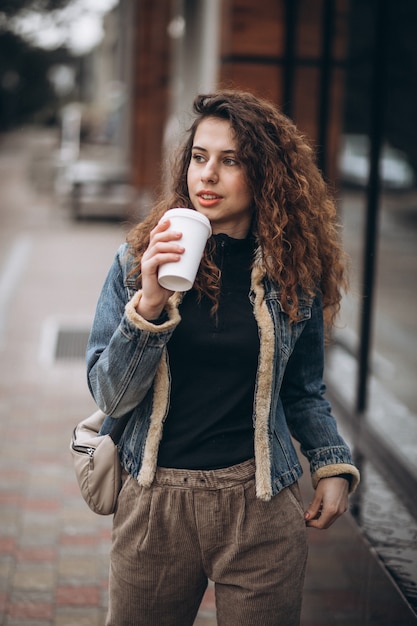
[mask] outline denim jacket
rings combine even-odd
[[[253,422],[257,497],[265,501],[301,477],[302,469],[293,445],[292,437],[300,443],[301,451],[309,460],[314,488],[321,478],[350,474],[350,491],[355,490],[360,475],[353,464],[349,448],[339,434],[328,402],[324,396],[323,371],[324,357],[323,324],[321,298],[300,297],[297,321],[291,324],[281,305],[279,290],[266,276],[258,259],[252,270],[250,297],[260,336],[260,352],[255,390]],[[147,488],[152,484],[156,470],[158,450],[169,405],[170,391],[170,374],[166,345],[180,320],[181,294],[177,293],[168,300],[164,319],[156,324],[146,320],[137,313],[136,307],[142,295],[136,288],[134,276],[129,275],[132,261],[127,244],[122,244],[117,253],[100,295],[87,348],[87,367],[89,388],[98,406],[107,415],[100,434],[108,433],[118,418],[134,410],[119,445],[122,466]]]

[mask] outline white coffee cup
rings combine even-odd
[[[170,229],[182,233],[182,238],[178,241],[185,249],[179,261],[166,263],[159,267],[158,278],[160,285],[167,289],[174,291],[186,291],[191,289],[194,283],[207,240],[210,236],[212,232],[210,221],[202,214],[193,209],[183,208],[174,208],[167,211],[163,217],[170,220]]]

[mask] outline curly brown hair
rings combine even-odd
[[[279,286],[282,296],[282,304],[292,320],[296,320],[299,291],[312,296],[319,290],[322,295],[326,326],[330,328],[340,307],[341,291],[347,287],[346,268],[346,257],[342,249],[337,221],[335,204],[327,186],[315,162],[315,156],[311,146],[289,118],[279,111],[275,105],[248,92],[224,90],[211,94],[199,95],[195,98],[193,110],[196,115],[185,143],[178,154],[173,174],[172,191],[157,202],[144,221],[135,226],[128,235],[128,241],[134,253],[140,285],[140,260],[148,244],[150,232],[167,209],[177,206],[192,207],[187,186],[187,171],[191,158],[193,142],[197,127],[203,119],[210,117],[229,121],[235,135],[239,158],[245,169],[248,184],[252,193],[254,206],[252,228],[262,255],[262,259],[268,278]],[[214,239],[210,238],[194,285],[201,296],[204,292],[211,300],[216,310],[220,285],[220,272],[213,261]]]

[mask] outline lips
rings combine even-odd
[[[204,190],[197,193],[197,196],[202,207],[211,207],[216,205],[222,200],[222,196],[210,191]]]

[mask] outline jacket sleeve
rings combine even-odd
[[[320,479],[339,475],[349,475],[351,493],[355,490],[359,482],[359,473],[352,460],[350,449],[338,432],[336,422],[331,412],[331,406],[324,394],[326,390],[323,381],[324,351],[323,317],[321,299],[318,295],[313,302],[311,315],[295,345],[286,368],[281,389],[281,397],[287,421],[291,434],[300,444],[302,452],[309,461],[313,484],[315,488]]]
[[[94,319],[87,347],[87,371],[88,385],[98,407],[109,416],[120,417],[130,411],[141,402],[152,384],[165,347],[180,319],[179,313],[172,297],[169,301],[163,316],[157,323],[148,322],[136,312],[136,307],[142,295],[141,291],[136,292],[130,300],[124,282],[125,266],[126,260],[120,248],[110,269],[98,300]]]

